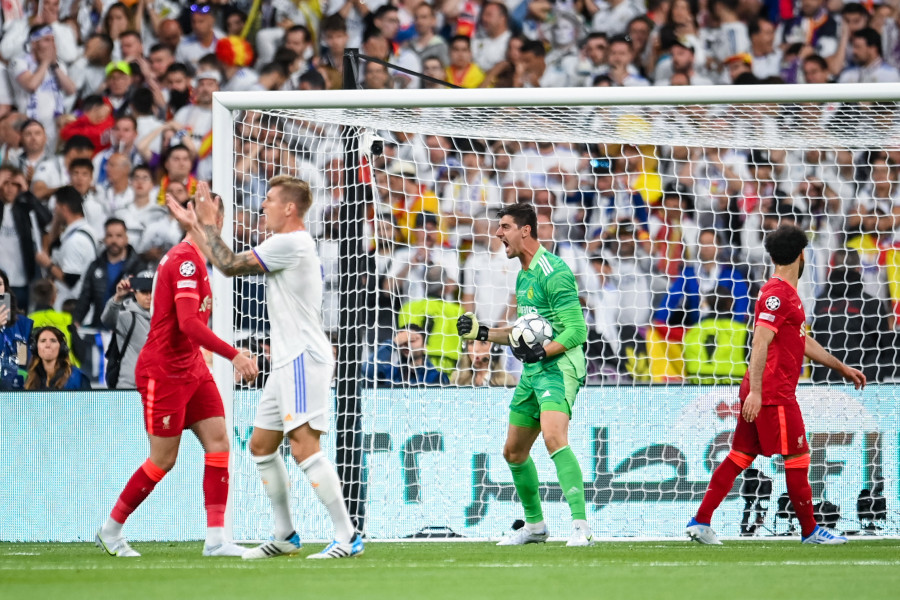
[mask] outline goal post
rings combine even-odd
[[[266,237],[260,206],[268,178],[287,173],[310,181],[315,201],[307,222],[322,257],[326,290],[323,320],[336,347],[335,418],[322,446],[340,471],[353,519],[367,536],[380,539],[435,537],[496,538],[522,513],[502,453],[512,389],[520,367],[502,348],[462,347],[453,326],[457,314],[474,308],[482,321],[501,326],[515,318],[512,292],[519,261],[507,261],[489,238],[500,206],[518,201],[537,207],[539,240],[573,268],[588,327],[586,386],[575,403],[569,439],[584,472],[589,522],[600,537],[677,537],[701,500],[713,468],[724,459],[736,420],[737,386],[746,367],[756,293],[772,271],[761,244],[767,231],[786,221],[808,230],[807,271],[799,290],[809,328],[852,366],[866,365],[874,383],[861,393],[806,364],[798,393],[812,453],[810,477],[820,519],[863,534],[899,534],[900,423],[895,402],[900,312],[900,84],[715,86],[708,87],[272,92],[216,92],[213,101],[213,188],[225,201],[224,241],[242,250]],[[236,384],[229,361],[215,357],[214,374],[223,396],[232,443],[232,488],[226,522],[237,540],[268,537],[269,507],[247,448],[259,386]],[[713,524],[726,536],[794,533],[779,459],[759,458],[725,501]],[[234,281],[213,270],[214,331],[225,340],[264,356],[269,329],[261,280]],[[294,516],[307,537],[330,537],[329,522],[297,467],[288,459]],[[568,509],[541,442],[534,446],[545,513],[555,535],[568,531]],[[421,354],[390,344],[417,336],[409,324],[426,330]],[[409,367],[423,354],[433,370]],[[400,382],[412,371],[429,381]],[[372,140],[381,138],[386,148],[372,153]]]

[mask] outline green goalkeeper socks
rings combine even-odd
[[[539,481],[536,467],[530,455],[525,462],[519,464],[513,463],[508,463],[517,493],[523,506],[526,523],[540,523],[543,519],[540,501],[539,486]],[[582,498],[582,508],[584,503]]]
[[[567,445],[553,453],[551,457],[556,466],[559,483],[569,505],[573,520],[586,520],[586,508],[583,476],[582,471],[575,455],[571,448]]]

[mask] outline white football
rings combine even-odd
[[[548,320],[536,313],[529,313],[518,318],[513,325],[509,336],[510,344],[514,347],[518,347],[523,344],[528,347],[532,347],[537,345],[546,346],[554,337],[552,326]]]

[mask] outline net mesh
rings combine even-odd
[[[798,393],[812,453],[810,476],[821,519],[864,534],[900,533],[895,503],[898,489],[898,416],[892,390],[897,362],[896,318],[900,305],[900,139],[894,103],[391,109],[234,110],[234,249],[247,250],[267,236],[261,205],[269,178],[283,173],[309,181],[315,198],[306,225],[316,239],[324,271],[323,322],[352,385],[335,388],[337,416],[328,448],[334,448],[353,516],[361,530],[373,538],[442,536],[497,537],[522,513],[502,453],[509,399],[522,367],[504,347],[461,342],[455,327],[457,316],[471,310],[484,325],[505,326],[515,320],[515,280],[520,267],[494,235],[497,210],[514,202],[532,203],[538,213],[538,240],[573,269],[588,328],[586,385],[575,405],[569,439],[585,474],[589,521],[598,535],[677,537],[701,500],[713,468],[726,457],[738,410],[737,387],[747,368],[755,299],[773,270],[762,245],[765,234],[783,223],[796,223],[809,232],[799,290],[809,329],[826,349],[879,384],[857,393],[835,373],[806,363]],[[781,459],[759,457],[723,505],[713,524],[724,535],[766,535],[796,531],[785,494]],[[252,353],[266,355],[269,328],[262,276],[234,279],[235,339]],[[236,467],[233,512],[237,539],[268,537],[267,500],[248,456]],[[546,517],[556,533],[568,528],[569,514],[552,465],[538,442],[535,453]],[[311,535],[328,538],[331,528],[297,468],[290,466],[298,521]],[[252,424],[252,409],[268,371],[267,361],[254,385],[236,384],[236,431]],[[347,203],[359,199],[361,230],[348,226]],[[411,323],[426,330],[423,348],[403,327]],[[385,140],[383,153],[369,153],[372,134]]]

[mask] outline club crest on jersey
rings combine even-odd
[[[192,261],[185,261],[179,266],[179,271],[182,276],[188,277],[193,275],[196,271],[196,267]]]
[[[765,300],[765,305],[767,309],[773,311],[779,308],[781,303],[779,298],[776,296],[770,296]]]
[[[529,287],[529,288],[526,295],[529,300],[533,300],[534,296],[534,292],[533,287]]]

